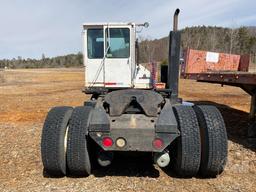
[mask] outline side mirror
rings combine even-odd
[[[147,22],[146,22],[142,25],[146,28],[150,27],[149,26],[149,23]]]

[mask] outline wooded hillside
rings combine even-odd
[[[202,26],[198,27],[188,27],[182,30],[182,49],[189,47],[193,49],[221,52],[236,54],[247,54],[256,53],[256,27],[242,27],[235,29],[226,28],[218,27],[211,27]],[[52,58],[48,58],[42,53],[42,58],[38,60],[29,58],[25,59],[19,56],[10,60],[5,59],[0,61],[0,68],[8,67],[9,68],[33,68],[56,67],[73,67],[82,66],[83,62],[83,57],[81,53],[71,54]],[[167,36],[163,38],[154,40],[150,39],[140,38],[140,57],[139,62],[143,63],[151,61],[160,61],[166,63],[168,56],[168,45],[169,41]]]
[[[221,52],[235,54],[247,54],[256,53],[256,27],[243,27],[236,29],[225,28],[219,27],[210,27],[202,26],[200,27],[194,27],[186,28],[182,30],[182,41],[181,43],[182,49],[189,48],[200,50],[204,50],[216,52]],[[140,59],[142,62],[146,62],[150,60],[161,61],[166,61],[168,57],[168,48],[169,40],[167,36],[163,38],[154,40],[143,40],[140,44],[141,49],[140,54]]]

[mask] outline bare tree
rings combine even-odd
[[[232,54],[233,44],[235,37],[235,29],[231,28],[230,33],[230,44],[229,53]]]
[[[216,27],[213,27],[213,33],[211,35],[211,49],[212,51],[216,51],[216,41],[217,43],[216,34]]]
[[[154,56],[155,52],[155,47],[153,42],[151,38],[149,37],[147,37],[139,36],[139,40],[140,44],[139,48],[140,50],[140,61],[145,62],[150,62],[154,60],[155,54]]]

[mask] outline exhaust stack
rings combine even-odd
[[[168,72],[168,78],[167,85],[170,90],[171,88],[171,98],[170,96],[171,103],[177,103],[178,101],[178,90],[179,72],[180,54],[180,50],[181,34],[179,30],[178,32],[178,16],[180,12],[180,10],[178,9],[176,9],[173,19],[173,31],[170,32],[169,39],[169,45]]]
[[[173,31],[178,31],[178,16],[180,12],[180,9],[176,9],[175,14],[174,12],[173,25]]]

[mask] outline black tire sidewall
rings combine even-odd
[[[227,161],[227,156],[228,146],[226,129],[224,121],[222,116],[219,110],[215,106],[205,105],[201,105],[197,106],[193,106],[195,111],[199,122],[201,135],[202,150],[200,170],[200,174],[205,177],[215,177],[219,174],[223,172],[225,165]]]
[[[175,142],[175,151],[174,168],[178,176],[185,177],[192,177],[196,175],[199,169],[200,165],[201,155],[201,151],[200,132],[198,123],[195,112],[191,106],[178,105],[173,107],[174,109],[174,114],[175,114],[180,132],[180,137],[177,138]]]
[[[47,172],[51,175],[61,176],[62,175],[66,175],[66,158],[64,142],[68,124],[72,113],[73,109],[72,107],[68,107],[65,106],[61,107],[55,107],[50,110],[46,118],[43,129],[42,133],[41,148],[41,154],[44,167],[46,171]]]
[[[86,176],[90,175],[91,171],[90,152],[90,148],[89,144],[90,144],[88,136],[88,126],[90,119],[92,107],[86,106],[80,106],[75,108],[71,117],[68,135],[67,159],[69,173],[73,175],[80,176]]]

